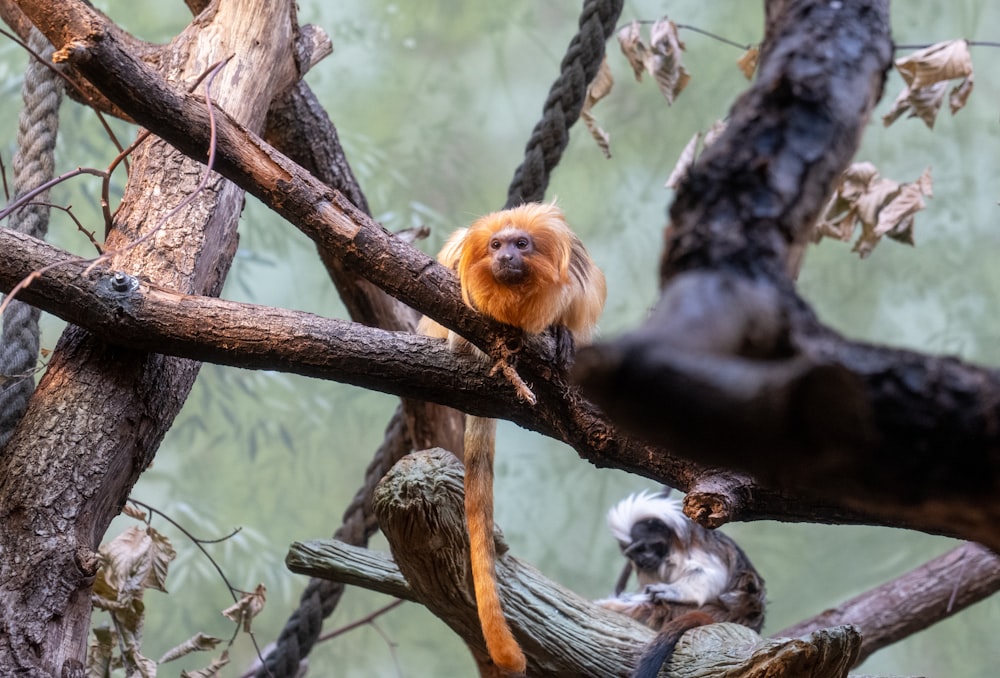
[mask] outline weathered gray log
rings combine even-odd
[[[357,585],[421,603],[458,633],[479,655],[486,656],[475,605],[468,559],[468,542],[464,523],[461,463],[447,451],[435,449],[412,454],[397,463],[377,488],[374,498],[376,515],[393,552],[393,559],[331,540],[318,540],[293,544],[285,561],[293,571]],[[652,631],[624,616],[606,610],[551,581],[529,565],[506,553],[507,547],[497,533],[499,589],[507,617],[528,658],[528,676],[629,676],[644,646],[655,636]],[[856,626],[844,626],[820,630],[799,639],[762,639],[751,630],[736,625],[718,624],[689,631],[680,644],[669,674],[688,678],[769,676],[843,678],[858,656],[861,638]]]

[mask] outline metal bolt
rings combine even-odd
[[[132,278],[128,275],[120,271],[114,273],[111,278],[111,286],[114,291],[119,292],[127,292],[132,288],[133,282]]]

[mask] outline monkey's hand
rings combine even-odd
[[[644,593],[648,598],[650,602],[667,603],[690,603],[695,602],[691,598],[688,592],[679,587],[672,584],[664,583],[648,584],[644,589]]]
[[[573,335],[569,329],[563,325],[556,324],[551,326],[549,330],[555,341],[555,361],[558,367],[563,370],[568,370],[573,364],[575,353],[575,347]]]

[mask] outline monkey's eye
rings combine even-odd
[[[490,249],[494,250],[498,250],[501,246],[501,242],[497,239],[492,239],[489,244]]]
[[[528,248],[530,244],[528,238],[518,238],[516,242],[516,247],[520,250],[524,250]]]

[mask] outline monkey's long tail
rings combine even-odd
[[[493,506],[493,470],[496,423],[494,419],[471,416],[467,417],[464,443],[465,449],[465,510],[470,543],[471,565],[478,613],[482,630],[491,659],[499,667],[509,672],[524,673],[526,666],[526,660],[504,617],[496,587]]]
[[[672,620],[663,626],[658,636],[648,645],[631,677],[634,678],[655,678],[665,662],[669,661],[673,654],[678,642],[685,632],[693,628],[713,623],[714,619],[706,613],[697,611],[690,611]]]

